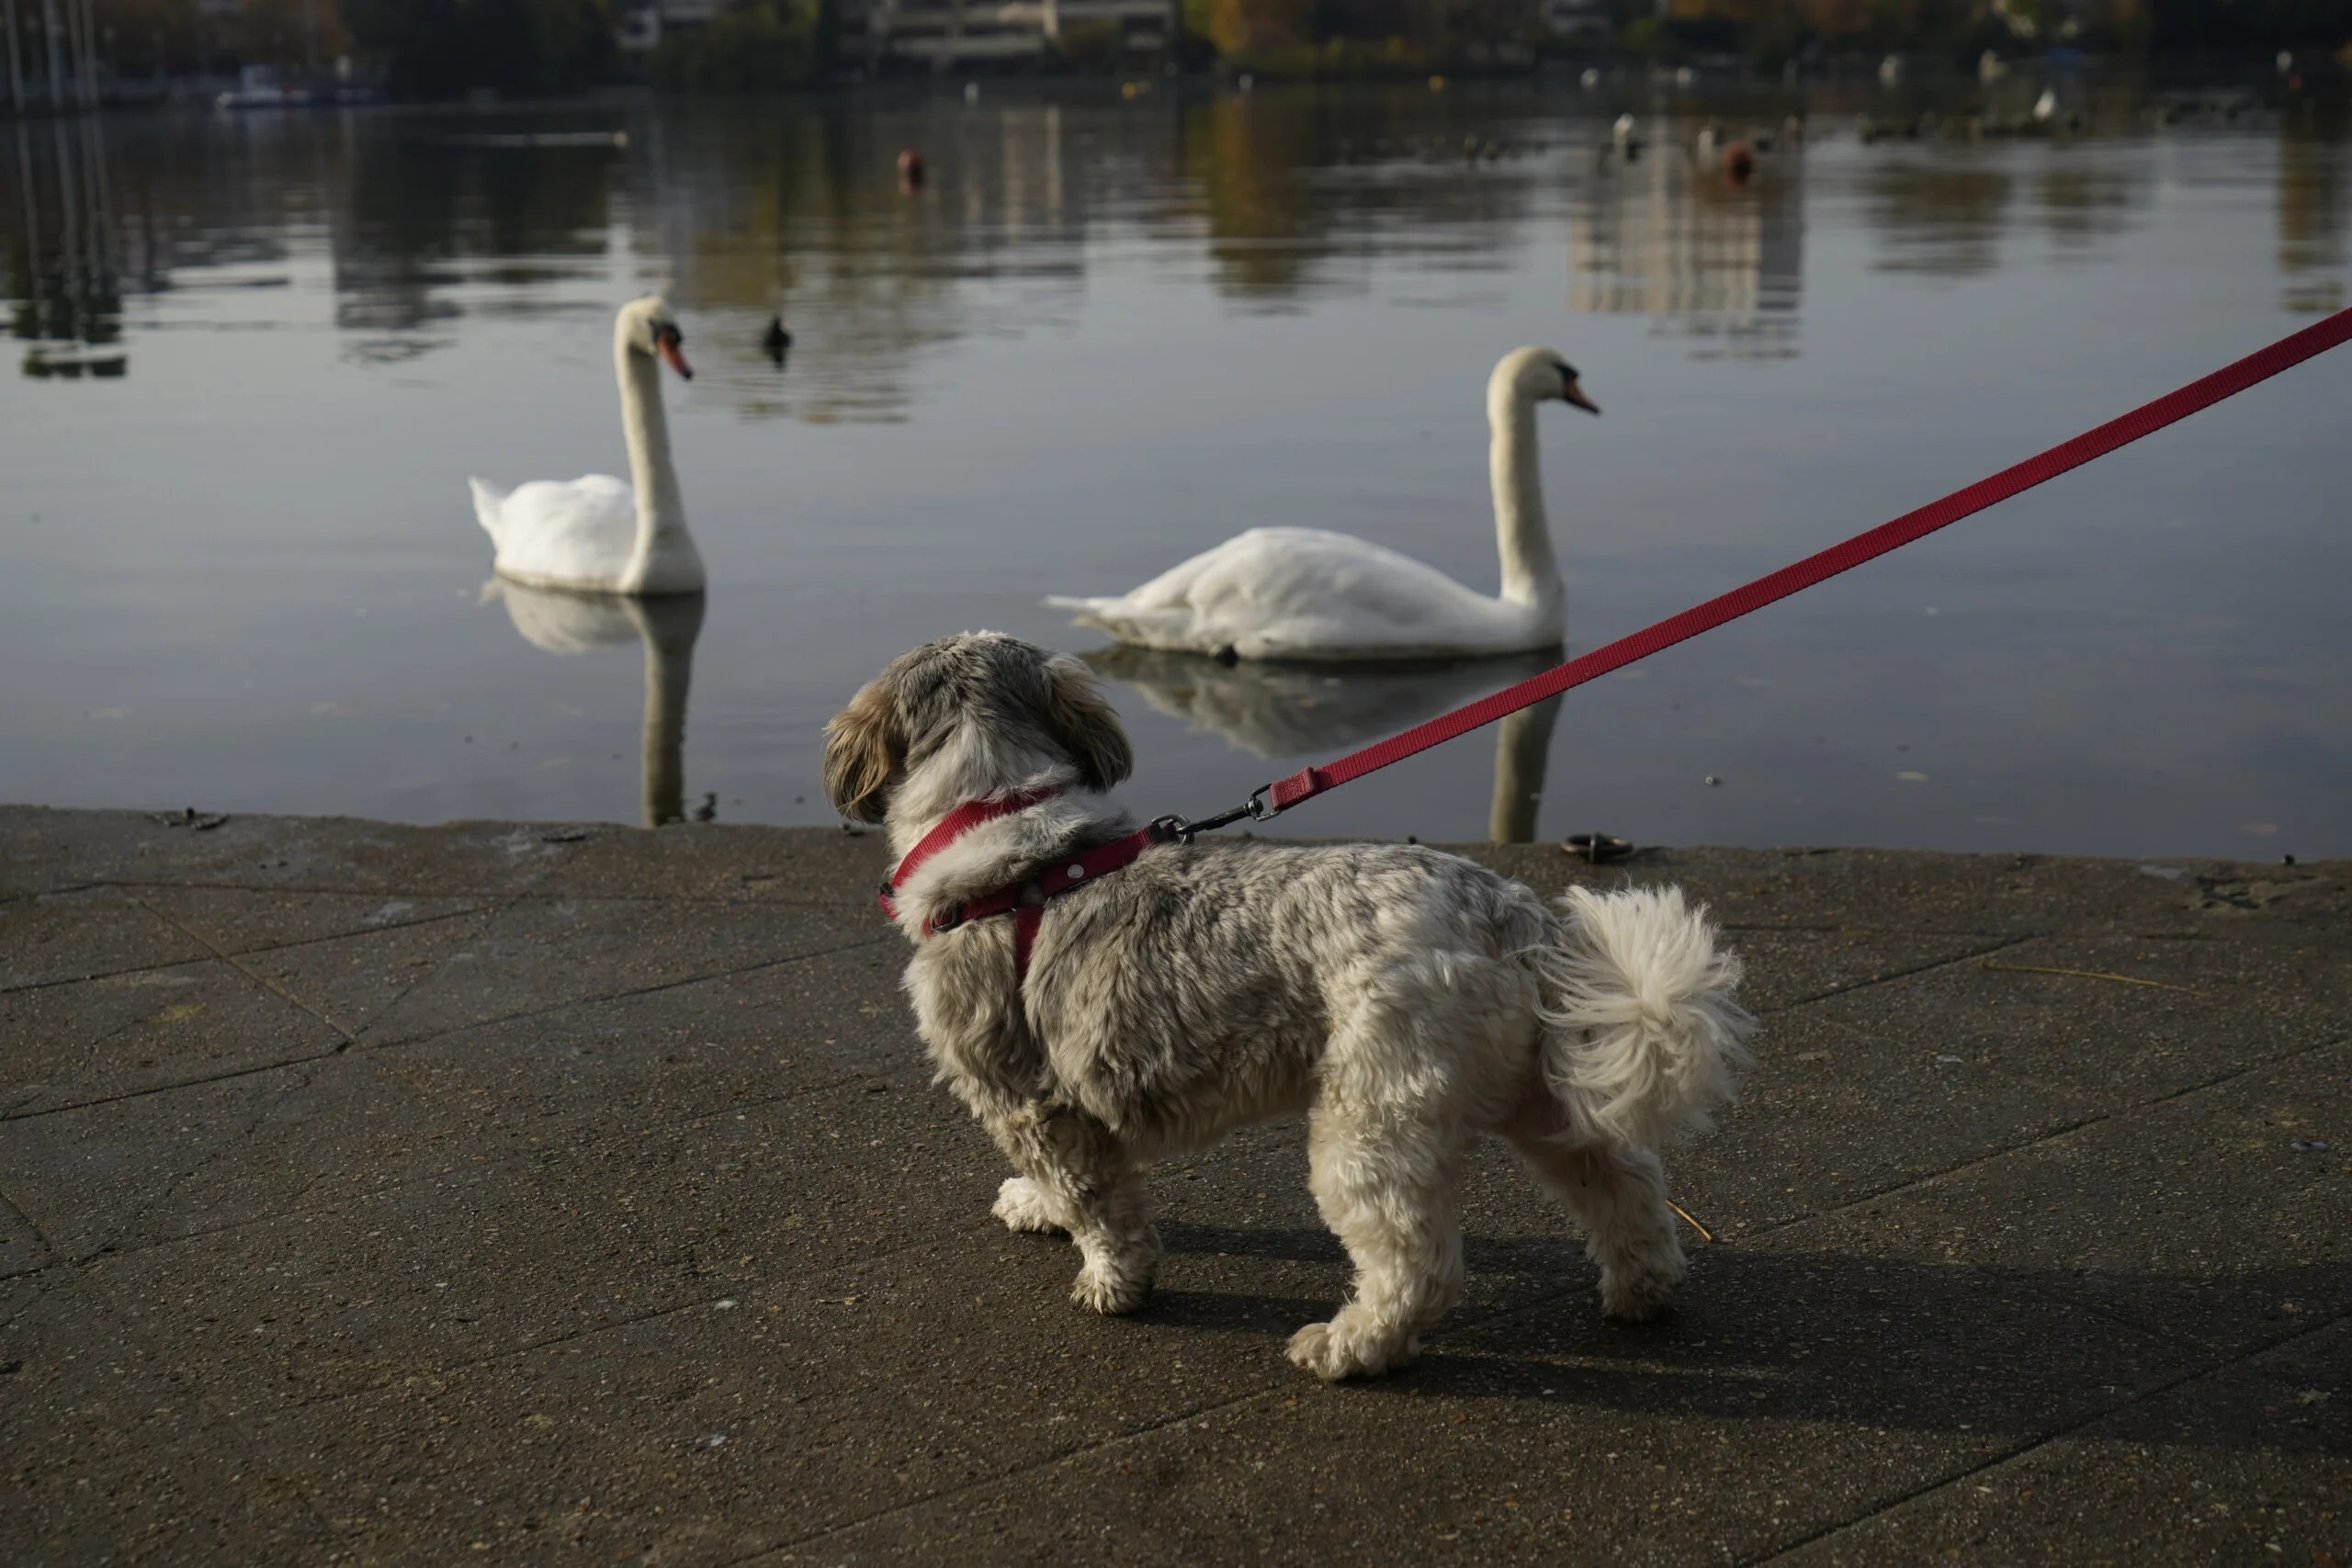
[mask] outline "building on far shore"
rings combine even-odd
[[[1177,0],[842,0],[842,59],[876,72],[894,65],[943,72],[963,66],[1040,58],[1074,35],[1084,34],[1093,52],[1118,58],[1158,58],[1172,49],[1180,28]],[[728,0],[636,0],[620,8],[618,39],[623,50],[644,52],[658,46],[665,33],[707,24],[724,9]]]
[[[969,62],[1013,60],[1039,56],[1081,29],[1112,42],[1122,56],[1159,55],[1173,46],[1179,23],[1175,0],[1004,0],[995,5],[975,0],[850,0],[843,7],[843,42],[863,33],[869,66],[877,68],[889,60],[927,62],[939,71]]]

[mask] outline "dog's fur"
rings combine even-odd
[[[900,857],[960,803],[1052,786],[1064,793],[973,829],[923,864],[895,895],[899,923],[916,946],[905,980],[938,1073],[981,1122],[1019,1173],[1002,1185],[994,1213],[1014,1231],[1069,1231],[1083,1256],[1073,1299],[1101,1313],[1127,1313],[1144,1302],[1160,1255],[1143,1168],[1256,1119],[1307,1112],[1313,1195],[1357,1267],[1351,1298],[1332,1319],[1297,1331],[1290,1359],[1325,1379],[1379,1373],[1413,1358],[1418,1334],[1459,1297],[1463,1269],[1457,1190],[1466,1145],[1479,1133],[1503,1136],[1585,1225],[1609,1315],[1641,1320],[1665,1308],[1685,1269],[1656,1149],[1727,1101],[1752,1021],[1731,998],[1739,965],[1675,889],[1569,893],[1555,912],[1525,888],[1464,859],[1413,846],[1261,848],[1159,845],[1117,874],[1046,903],[1025,985],[1016,987],[1011,919],[978,919],[926,940],[922,924],[933,910],[1033,876],[1137,826],[1106,794],[1132,770],[1128,740],[1081,662],[995,633],[931,642],[898,659],[828,726],[828,795],[843,815],[884,823]]]

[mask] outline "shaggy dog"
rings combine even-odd
[[[989,633],[934,640],[896,660],[828,725],[826,789],[844,816],[883,824],[901,857],[965,805],[995,801],[1001,811],[938,850],[889,890],[896,921],[915,944],[905,980],[936,1068],[1019,1172],[1003,1183],[993,1213],[1016,1232],[1068,1231],[1083,1256],[1073,1300],[1100,1313],[1129,1313],[1144,1302],[1162,1250],[1149,1213],[1144,1168],[1264,1117],[1306,1112],[1313,1194],[1357,1270],[1349,1300],[1331,1319],[1296,1331],[1289,1358],[1325,1380],[1381,1373],[1413,1359],[1419,1333],[1460,1297],[1459,1186],[1467,1145],[1481,1133],[1502,1136],[1586,1227],[1606,1314],[1635,1321],[1661,1312],[1685,1270],[1657,1149],[1728,1100],[1752,1020],[1731,998],[1739,965],[1676,889],[1568,893],[1556,909],[1481,865],[1426,848],[1393,845],[1284,848],[1160,843],[1102,879],[1039,903],[1035,879],[1138,827],[1106,794],[1132,771],[1130,743],[1082,663]],[[962,919],[964,901],[1025,884],[1035,924],[1025,977],[1016,972],[1015,918]]]

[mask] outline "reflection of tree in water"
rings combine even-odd
[[[2290,311],[2331,313],[2347,304],[2342,273],[2346,264],[2347,161],[2340,126],[2327,135],[2321,127],[2305,124],[2287,127],[2279,147],[2277,197],[2278,265],[2283,279],[2282,306]]]
[[[1374,261],[1425,255],[1451,271],[1477,270],[1495,264],[1505,227],[1523,215],[1533,181],[1527,170],[1469,163],[1460,152],[1464,125],[1490,126],[1485,118],[1460,119],[1447,102],[1418,88],[1409,92],[1273,92],[1216,98],[1181,106],[1182,173],[1201,195],[1216,287],[1230,298],[1272,301],[1329,283],[1335,261],[1355,263],[1356,287],[1368,287]]]
[[[340,196],[332,216],[338,327],[400,335],[370,346],[366,358],[409,357],[425,346],[413,336],[420,329],[460,315],[461,306],[435,293],[469,277],[525,291],[580,273],[562,258],[600,258],[605,252],[617,166],[609,151],[585,148],[485,148],[451,145],[445,131],[411,131],[394,122],[365,122],[340,145]],[[470,272],[461,265],[469,258],[483,258]]]
[[[1570,310],[1585,312],[1647,315],[1662,332],[1690,339],[1696,357],[1782,358],[1795,355],[1803,276],[1804,199],[1801,159],[1780,160],[1750,186],[1735,188],[1712,168],[1696,168],[1672,147],[1630,164],[1612,164],[1579,191],[1569,214]]]
[[[1865,179],[1866,215],[1884,246],[1878,265],[1883,270],[1962,276],[1987,274],[1998,265],[1998,243],[2015,182],[2006,170],[1979,164],[1929,163],[1896,158],[1871,166]]]
[[[2132,212],[2143,196],[2136,164],[2105,164],[2094,166],[2076,162],[2053,160],[2044,165],[2036,181],[2036,200],[2041,223],[2063,255],[2086,260],[2098,243],[2119,236],[2129,228]]]
[[[1294,291],[1312,262],[1327,253],[1327,215],[1315,210],[1307,172],[1316,159],[1317,138],[1311,99],[1277,94],[1262,101],[1250,96],[1221,96],[1183,115],[1183,170],[1202,189],[1218,288],[1234,297],[1284,296]]]

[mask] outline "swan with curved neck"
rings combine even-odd
[[[1564,636],[1566,598],[1544,506],[1537,454],[1535,412],[1540,401],[1562,400],[1598,415],[1600,410],[1580,389],[1577,372],[1552,349],[1523,348],[1503,357],[1489,378],[1490,466],[1501,575],[1499,595],[1484,596],[1412,558],[1356,537],[1316,529],[1274,526],[1251,530],[1177,566],[1121,597],[1047,599],[1122,642],[1144,647],[1249,659],[1352,661],[1504,654],[1556,646]]]
[[[687,526],[672,455],[660,382],[662,362],[689,380],[693,374],[682,352],[683,335],[665,301],[650,295],[625,305],[615,318],[614,346],[631,480],[594,473],[571,481],[534,480],[507,491],[476,478],[470,480],[478,518],[493,540],[497,575],[528,586],[583,592],[649,595],[700,592],[707,585],[703,565]]]

